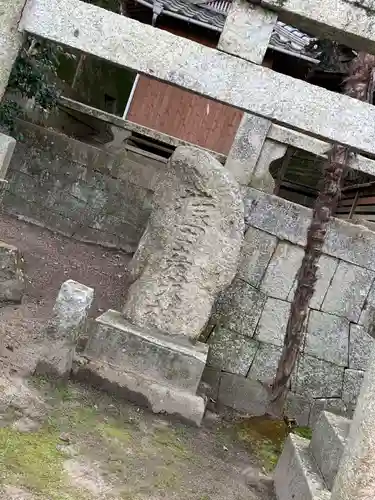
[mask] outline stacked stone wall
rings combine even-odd
[[[223,405],[249,412],[257,393],[255,381],[269,384],[275,375],[296,285],[296,276],[302,261],[312,210],[250,188],[246,197],[246,233],[241,262],[234,282],[219,299],[211,323],[214,327],[208,341],[210,348],[206,378],[213,387],[212,399]],[[291,384],[287,408],[305,424],[313,423],[318,412],[323,408],[349,414],[355,405],[373,340],[370,335],[375,311],[375,233],[366,228],[332,218],[319,265],[318,279],[304,328],[305,336],[303,347]],[[241,391],[232,389],[241,386]]]

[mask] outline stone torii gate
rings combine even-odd
[[[217,49],[212,49],[77,0],[27,0],[0,0],[0,98],[4,93],[11,69],[22,42],[22,33],[29,33],[107,60],[113,63],[230,105],[245,112],[226,165],[242,185],[246,186],[265,175],[258,170],[265,167],[270,159],[282,155],[281,145],[291,143],[298,137],[299,144],[313,144],[309,149],[319,148],[320,140],[346,145],[358,154],[351,167],[375,175],[374,163],[370,158],[375,155],[375,107],[275,72],[261,65],[273,26],[278,18],[314,35],[328,37],[359,50],[375,53],[375,0],[308,0],[259,0],[256,6],[241,0],[235,0]],[[358,410],[357,416],[363,424],[354,426],[350,444],[356,452],[352,459],[344,460],[337,485],[333,491],[332,500],[374,497],[372,483],[370,496],[360,496],[364,486],[368,487],[374,474],[373,466],[362,458],[375,455],[375,440],[366,438],[366,455],[361,454],[363,438],[358,431],[359,427],[372,428],[373,405],[368,405],[366,412]],[[0,177],[4,177],[15,143],[11,138],[0,135]],[[271,131],[279,125],[283,126],[276,145],[272,143]],[[342,478],[353,478],[348,469],[356,471],[353,487],[348,490]],[[366,381],[366,388],[374,377],[372,370]],[[262,155],[267,157],[266,161],[260,161]]]

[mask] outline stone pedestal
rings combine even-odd
[[[199,425],[205,411],[205,400],[196,394],[207,358],[207,347],[196,340],[207,323],[216,297],[234,279],[242,245],[244,228],[244,208],[238,185],[222,165],[207,152],[196,148],[178,147],[167,166],[165,174],[156,186],[152,212],[145,232],[130,266],[130,284],[122,314],[110,310],[97,319],[85,352],[88,363],[78,368],[76,375],[92,381],[101,387],[117,392],[157,413],[168,413]]]
[[[194,345],[187,338],[173,337],[164,334],[155,329],[138,328],[125,319],[121,313],[111,310],[97,318],[83,356],[90,360],[88,364],[78,368],[77,377],[85,379],[100,387],[117,393],[136,403],[148,408],[155,413],[165,413],[176,416],[199,426],[205,410],[205,401],[196,394],[206,362],[208,346],[199,342]]]

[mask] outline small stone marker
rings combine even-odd
[[[22,258],[17,248],[6,244],[0,241],[0,307],[8,303],[16,303],[21,302],[25,287]]]
[[[61,287],[53,311],[53,315],[46,328],[46,341],[47,345],[43,348],[41,357],[34,373],[51,375],[61,377],[69,376],[72,366],[76,344],[80,335],[84,332],[88,314],[90,308],[94,297],[94,290],[91,288],[72,280],[67,280]]]
[[[209,318],[216,295],[232,281],[236,273],[244,232],[244,208],[238,184],[227,170],[207,152],[194,147],[178,147],[170,160],[165,177],[161,179],[156,187],[151,217],[130,267],[131,282],[123,313],[109,310],[96,320],[84,353],[89,362],[77,370],[77,376],[107,390],[113,391],[157,413],[167,413],[199,425],[205,410],[205,399],[196,394],[207,359],[208,345],[195,341]]]

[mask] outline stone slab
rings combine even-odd
[[[318,262],[317,279],[313,296],[310,302],[310,307],[314,309],[320,309],[323,301],[325,297],[329,286],[339,263],[340,262],[336,259],[327,255],[321,255]],[[297,285],[297,279],[296,279],[290,292],[287,299],[291,302],[293,300]]]
[[[304,250],[297,246],[283,241],[278,243],[275,251],[272,256],[267,268],[263,279],[260,288],[262,292],[272,297],[286,300],[288,297],[291,290],[297,274],[300,268],[304,254]]]
[[[240,412],[244,412],[252,416],[263,416],[269,407],[269,401],[270,395],[265,386],[260,382],[237,375],[227,373],[223,373],[221,377],[218,400],[218,406],[226,406]]]
[[[0,180],[5,179],[6,175],[16,144],[16,140],[12,137],[2,134],[0,134]]]
[[[375,276],[374,272],[342,261],[339,264],[329,287],[321,308],[323,311],[348,318],[352,322],[358,322],[366,299]]]
[[[321,413],[324,411],[332,413],[336,415],[343,416],[351,416],[351,412],[341,398],[317,398],[313,400],[310,413],[308,426],[313,427],[319,418]]]
[[[255,337],[259,341],[279,346],[283,346],[285,333],[290,311],[290,303],[285,301],[269,297],[266,302],[256,330]]]
[[[295,373],[292,378],[292,391],[310,398],[328,398],[341,397],[343,392],[343,384],[344,368],[308,355],[300,355]]]
[[[258,229],[251,227],[249,227],[245,234],[244,244],[243,244],[237,276],[251,285],[258,288],[259,286],[276,247],[277,243],[276,237]]]
[[[373,0],[363,0],[359,1],[353,0],[328,0],[323,3],[319,0],[311,0],[307,3],[302,0],[261,0],[260,4],[278,12],[279,19],[286,23],[293,25],[319,38],[330,39],[336,41],[360,51],[375,53],[375,40],[374,29],[375,5]]]
[[[95,320],[95,324],[92,328],[85,351],[85,356],[97,362],[103,362],[116,369],[143,375],[160,383],[195,393],[201,379],[207,357],[208,346],[199,342],[194,345],[187,339],[169,336],[154,329],[145,329],[137,327],[125,319],[121,313],[113,310],[109,310]]]
[[[256,116],[249,113],[245,113],[242,118],[225,163],[225,167],[231,172],[239,184],[244,186],[248,185],[252,177],[253,172],[256,166],[266,139],[271,122],[267,119]]]
[[[348,366],[349,325],[349,321],[345,318],[329,314],[314,310],[310,310],[308,318],[306,339],[304,351],[308,354],[312,355],[316,357],[344,367]]]
[[[262,64],[265,55],[277,20],[277,14],[268,10],[263,9],[259,6],[251,5],[247,2],[243,0],[236,0],[232,5],[228,15],[217,47],[219,50],[258,64]]]
[[[228,329],[232,330],[245,336],[252,337],[254,334],[266,300],[266,296],[247,283],[237,278],[236,278],[220,297],[216,306],[217,310],[215,314],[218,324]]]
[[[374,340],[368,333],[366,328],[355,324],[350,324],[349,351],[349,368],[359,370],[366,370],[366,369],[372,349],[374,348]]]
[[[309,441],[294,434],[289,434],[278,462],[274,474],[274,483],[277,500],[329,500],[330,496],[320,472],[309,450]]]
[[[16,247],[9,245],[0,241],[0,307],[6,303],[16,303],[21,302],[25,288],[25,282],[22,257],[20,253]]]
[[[353,407],[356,405],[358,396],[361,388],[364,377],[364,371],[360,370],[346,369],[344,374],[342,400],[343,398],[344,403]]]
[[[20,28],[30,33],[76,49],[135,71],[186,89],[307,133],[325,138],[331,142],[338,142],[349,146],[358,151],[375,154],[375,131],[372,125],[375,121],[375,110],[373,106],[273,71],[269,69],[144,24],[134,20],[77,0],[66,0],[62,5],[60,0],[33,0],[27,3]]]
[[[207,360],[208,365],[228,372],[246,376],[253,361],[258,348],[258,342],[221,327],[217,327],[211,335],[208,343],[210,347]]]
[[[331,490],[337,473],[348,435],[351,422],[349,419],[326,412],[322,412],[314,427],[310,444],[310,450],[318,466],[329,489]]]
[[[128,372],[120,371],[114,369],[105,364],[91,362],[86,365],[79,367],[76,372],[76,376],[79,380],[84,381],[109,393],[117,395],[148,409],[155,413],[168,415],[198,426],[200,425],[205,411],[205,401],[202,397],[180,390],[160,384],[153,380],[141,375]]]
[[[258,350],[257,350],[252,364],[250,370],[248,374],[248,378],[260,381],[266,383],[271,384],[276,374],[277,365],[279,360],[281,356],[281,347],[277,347],[271,344],[267,344],[260,341]]]

